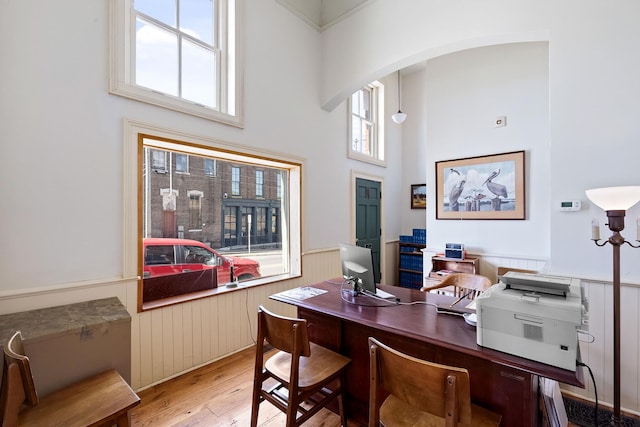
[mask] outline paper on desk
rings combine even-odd
[[[326,293],[328,291],[320,289],[311,287],[300,287],[281,292],[276,295],[293,299],[302,300]]]
[[[470,303],[465,306],[467,309],[476,310],[476,301],[474,298]]]

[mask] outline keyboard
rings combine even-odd
[[[396,296],[392,294],[382,290],[378,288],[376,288],[376,296],[381,298],[388,299],[395,299],[396,297]]]

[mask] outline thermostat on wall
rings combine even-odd
[[[581,202],[578,200],[571,200],[567,201],[561,201],[559,207],[561,211],[579,211],[581,208]]]

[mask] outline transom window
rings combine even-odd
[[[236,0],[111,0],[111,22],[112,60],[110,89],[112,93],[242,127],[241,100],[236,94],[240,93],[239,50],[237,45]]]
[[[384,86],[376,81],[360,89],[350,96],[348,104],[350,114],[349,131],[349,143],[348,154],[350,158],[385,166],[384,134],[384,127],[382,118],[384,117]]]

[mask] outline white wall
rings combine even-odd
[[[398,169],[401,162],[399,144],[389,144],[389,168],[367,165],[347,159],[346,109],[344,102],[332,112],[323,111],[319,104],[321,73],[321,41],[318,33],[274,1],[245,2],[245,129],[238,129],[112,95],[107,92],[108,72],[108,2],[76,0],[54,2],[26,1],[0,3],[0,29],[2,66],[0,70],[1,153],[4,160],[0,173],[4,196],[1,205],[0,235],[2,244],[0,295],[31,289],[76,283],[118,280],[123,274],[123,246],[135,236],[123,235],[123,223],[135,220],[136,212],[123,212],[123,118],[158,125],[270,152],[290,154],[305,159],[303,171],[303,250],[333,248],[350,237],[350,175],[352,169],[379,176],[390,189],[399,185]],[[386,208],[392,236],[397,236],[398,217],[391,208]]]
[[[404,166],[424,166],[427,184],[434,181],[434,161],[518,149],[527,149],[527,219],[523,221],[467,221],[459,224],[435,220],[435,210],[426,209],[428,244],[440,247],[457,236],[482,257],[523,256],[546,261],[544,271],[583,278],[592,311],[594,343],[585,345],[586,361],[593,367],[601,399],[611,403],[611,247],[598,248],[590,240],[590,221],[596,217],[602,225],[602,237],[607,237],[605,213],[589,203],[583,191],[593,187],[640,184],[637,172],[640,106],[640,85],[636,84],[640,69],[640,28],[637,24],[640,4],[633,0],[620,0],[612,6],[601,2],[576,0],[527,2],[503,0],[444,2],[415,0],[377,1],[323,33],[324,68],[321,103],[330,112],[342,97],[364,82],[411,64],[427,60],[426,70],[405,78],[403,110],[409,115],[402,136]],[[638,313],[637,285],[640,281],[640,251],[624,246],[621,253],[624,302],[622,307],[623,363],[622,407],[637,412],[640,406],[637,377]],[[634,241],[640,205],[627,212],[627,228],[622,234]],[[582,211],[573,213],[559,212],[557,203],[570,198],[583,201]],[[501,78],[511,82],[511,77],[530,79],[514,89],[525,92],[521,95],[505,90]],[[491,129],[482,126],[497,115],[508,115],[507,128]],[[511,52],[508,43],[536,42],[528,53],[520,43]],[[410,167],[405,167],[403,186],[416,177]],[[590,384],[586,390],[572,390],[586,397],[594,398]],[[434,187],[429,187],[428,206],[434,206]],[[411,154],[425,150],[424,160],[411,159]],[[417,124],[410,119],[422,115],[424,123]],[[533,100],[533,111],[522,110]],[[484,102],[485,108],[464,103]],[[403,218],[413,219],[411,213],[404,213]],[[447,103],[457,101],[458,110]],[[456,117],[464,122],[456,127]]]
[[[640,127],[636,118],[640,116],[638,75],[640,71],[640,30],[636,19],[640,14],[640,3],[633,0],[621,0],[613,7],[602,2],[573,0],[565,1],[516,2],[505,0],[492,0],[480,3],[471,1],[449,3],[415,0],[375,1],[359,13],[335,25],[323,33],[323,77],[321,101],[329,112],[344,94],[366,81],[406,65],[469,48],[524,41],[549,41],[549,149],[538,161],[548,157],[550,164],[548,171],[549,191],[544,200],[530,200],[528,217],[544,225],[539,234],[545,233],[544,221],[549,223],[549,244],[531,242],[543,256],[550,255],[548,269],[560,273],[610,279],[610,251],[605,248],[596,248],[590,240],[590,219],[597,216],[604,225],[605,214],[589,204],[584,193],[585,189],[602,186],[638,184],[636,168]],[[622,252],[623,280],[637,283],[640,278],[639,252],[624,247]],[[563,213],[553,207],[564,198],[583,200],[583,211],[571,214]],[[637,206],[628,212],[628,237],[635,238],[635,219],[640,211]],[[506,253],[523,250],[515,239],[501,249]],[[527,227],[531,222],[526,221],[513,227]],[[518,230],[512,230],[515,235],[523,234]],[[410,118],[413,112],[405,107]],[[531,168],[542,167],[536,163]]]
[[[549,135],[548,54],[547,43],[535,42],[476,48],[450,54],[427,61],[424,82],[426,89],[426,171],[428,183],[428,199],[434,201],[427,212],[428,246],[434,249],[443,248],[446,242],[462,242],[470,252],[505,253],[513,255],[549,257]],[[436,220],[435,202],[436,198],[435,165],[436,161],[508,152],[525,150],[526,216],[525,221],[465,220]],[[497,116],[507,116],[507,126],[495,128],[494,122]]]
[[[426,166],[429,150],[427,146],[427,102],[426,83],[424,68],[409,74],[403,74],[401,87],[402,95],[402,112],[410,111],[404,123],[398,127],[402,130],[402,164],[403,168],[401,188],[404,192],[404,197],[400,204],[402,214],[400,234],[411,235],[414,228],[425,228],[426,215],[435,208],[432,199],[428,200],[426,210],[420,209],[405,209],[409,205],[410,188],[411,184],[427,184],[427,189],[433,185],[433,175],[428,174]],[[431,242],[431,231],[427,230],[427,242]],[[393,101],[397,103],[397,97]]]
[[[490,231],[501,230],[527,239],[502,240],[499,251],[506,254],[527,252],[547,259],[549,271],[610,281],[610,248],[597,248],[589,241],[591,217],[604,221],[604,214],[587,203],[583,190],[595,186],[637,184],[637,142],[640,137],[640,85],[636,84],[640,69],[640,3],[634,0],[618,0],[615,5],[595,0],[516,2],[509,0],[470,1],[442,3],[431,0],[378,0],[320,35],[274,1],[245,1],[245,77],[246,129],[241,130],[107,94],[108,42],[107,2],[78,0],[51,2],[26,0],[0,3],[0,141],[2,196],[0,207],[0,272],[0,313],[12,311],[17,300],[24,309],[116,295],[128,306],[137,325],[145,324],[133,347],[149,353],[144,341],[161,339],[153,334],[167,319],[157,314],[142,317],[133,312],[136,291],[129,277],[123,277],[123,246],[132,236],[123,232],[126,223],[135,219],[135,213],[123,211],[123,119],[173,126],[178,130],[213,137],[227,142],[304,158],[303,251],[330,249],[350,237],[350,179],[352,171],[379,177],[384,181],[385,242],[419,224],[423,211],[408,211],[408,185],[420,179],[419,168],[425,167],[427,184],[432,178],[433,161],[467,154],[446,149],[432,155],[429,124],[419,120],[430,115],[428,79],[421,85],[421,75],[407,76],[406,84],[415,88],[415,98],[405,93],[403,109],[409,116],[402,128],[387,122],[387,169],[346,159],[346,96],[362,85],[380,77],[387,85],[387,112],[396,110],[395,75],[385,77],[400,67],[432,58],[434,68],[483,58],[471,56],[434,58],[469,48],[524,41],[548,42],[549,143],[546,152],[541,139],[525,140],[534,125],[510,122],[504,133],[520,130],[519,141],[504,138],[504,144],[531,146],[529,185],[528,220],[483,230],[466,229],[478,251],[487,251],[482,241]],[[625,247],[622,252],[623,281],[640,282],[640,253]],[[571,214],[558,212],[551,205],[566,197],[585,201],[583,211]],[[448,240],[446,224],[430,219],[428,233],[437,241]],[[634,237],[638,206],[628,213],[628,237]],[[484,123],[476,111],[464,110],[467,120]],[[497,151],[497,139],[475,154]],[[146,355],[136,354],[136,363],[146,367]],[[609,303],[595,293],[591,305]],[[505,97],[502,102],[514,109],[514,97]],[[485,72],[484,81],[495,86],[497,82]],[[548,179],[548,194],[538,186]],[[638,336],[637,331],[626,329],[625,336]],[[170,354],[175,347],[163,345],[163,352]],[[517,70],[518,64],[509,64],[505,72]],[[496,252],[498,244],[487,243],[487,248]],[[315,280],[321,272],[314,271],[308,279]],[[638,326],[622,321],[627,329]]]

